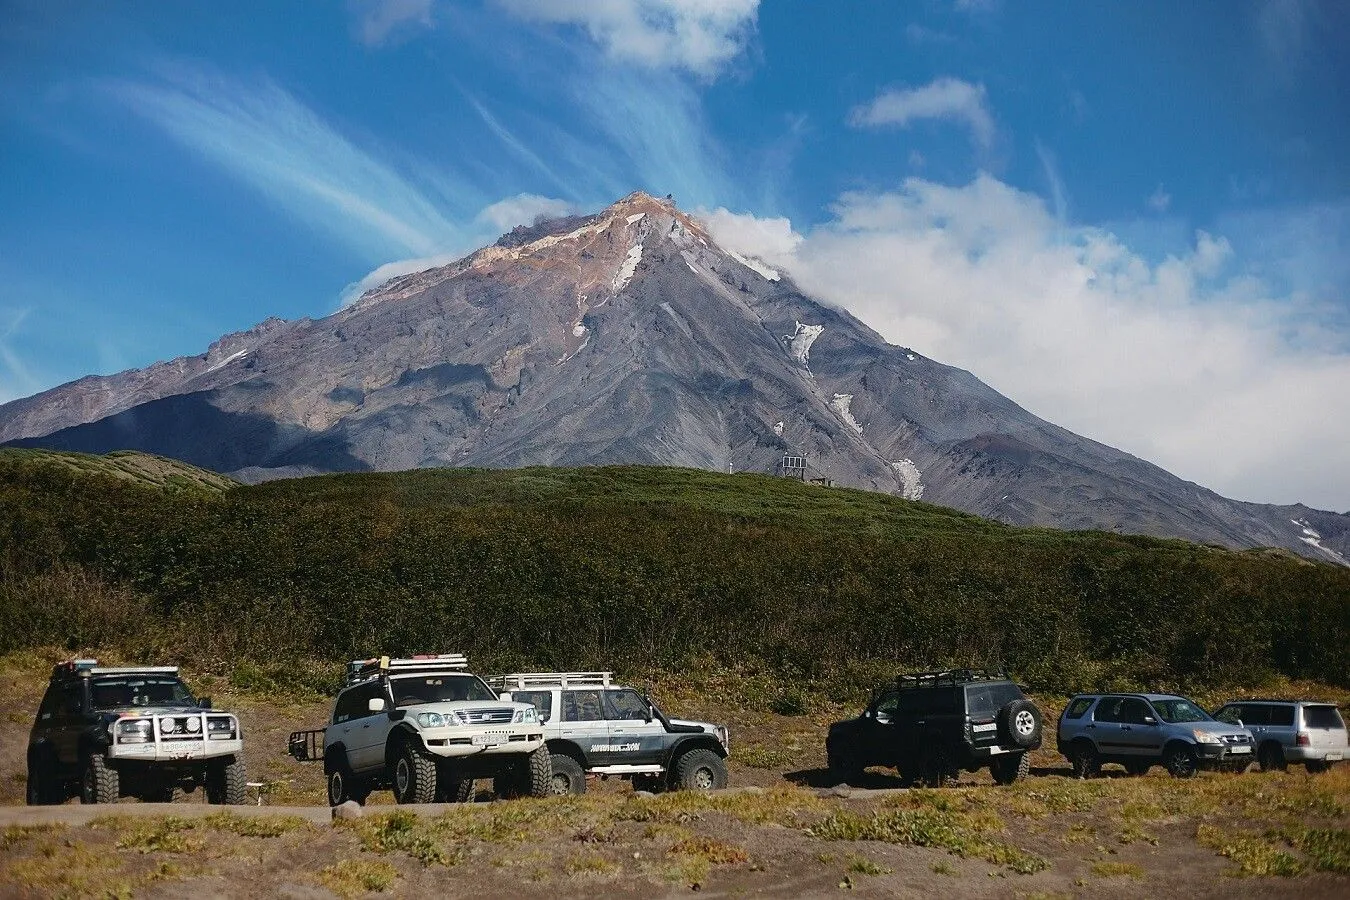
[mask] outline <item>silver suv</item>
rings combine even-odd
[[[1163,694],[1095,694],[1074,696],[1065,707],[1057,727],[1058,750],[1070,761],[1077,777],[1095,777],[1103,763],[1120,763],[1132,775],[1143,775],[1151,766],[1161,764],[1176,778],[1192,777],[1200,768],[1244,770],[1253,759],[1253,737],[1244,727],[1215,720],[1189,698]]]
[[[1257,759],[1264,771],[1283,770],[1289,762],[1302,763],[1310,773],[1322,772],[1346,758],[1348,753],[1346,725],[1334,704],[1307,701],[1258,699],[1230,702],[1216,712],[1215,719],[1247,727],[1255,739]]]

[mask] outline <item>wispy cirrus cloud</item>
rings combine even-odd
[[[40,387],[39,382],[28,365],[13,347],[11,340],[31,311],[27,308],[16,308],[0,307],[0,404],[34,393]]]
[[[854,108],[847,119],[855,127],[909,126],[915,121],[932,119],[953,121],[968,127],[975,142],[986,148],[991,145],[995,132],[995,123],[987,104],[985,86],[950,77],[942,77],[920,87],[891,89],[882,92],[870,102]]]
[[[351,142],[302,102],[268,79],[248,83],[181,66],[166,68],[164,77],[154,81],[114,81],[104,85],[111,96],[177,141],[266,196],[274,205],[319,230],[328,232],[368,258],[377,259],[395,255],[429,255],[457,242],[462,232],[406,177]]]
[[[548,24],[571,25],[583,28],[611,59],[656,68],[680,69],[705,79],[715,77],[728,63],[743,51],[755,29],[759,0],[496,0],[496,4],[518,19]]]
[[[571,203],[561,199],[544,197],[536,194],[520,193],[487,206],[477,215],[477,220],[499,231],[504,232],[519,225],[532,225],[543,219],[557,218],[577,212],[577,208]]]
[[[352,20],[353,33],[357,40],[368,47],[379,47],[415,33],[433,27],[432,10],[433,0],[348,0],[348,7]]]

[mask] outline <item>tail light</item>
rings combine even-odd
[[[1305,747],[1310,746],[1311,743],[1309,734],[1301,732],[1297,734],[1296,742],[1298,746]]]

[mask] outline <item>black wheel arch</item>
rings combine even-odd
[[[679,757],[690,750],[699,749],[707,749],[717,754],[720,758],[725,759],[728,755],[726,750],[714,735],[704,732],[700,735],[690,735],[674,742],[667,752],[663,764],[670,771]]]
[[[426,748],[420,734],[412,726],[405,724],[400,724],[391,730],[386,740],[384,753],[386,765],[392,766],[405,743],[411,743],[425,752]]]
[[[560,738],[546,740],[545,746],[550,754],[564,755],[573,759],[585,770],[590,767],[585,755],[578,744],[572,741]]]

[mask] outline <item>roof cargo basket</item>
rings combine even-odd
[[[525,690],[549,687],[561,687],[566,689],[582,687],[602,687],[607,688],[612,686],[612,672],[554,672],[514,673],[490,676],[484,679],[490,687],[498,691]]]
[[[1004,669],[969,668],[902,674],[896,677],[897,686],[903,690],[922,689],[943,686],[951,687],[979,681],[1008,680],[1008,675]]]
[[[393,659],[387,656],[361,660],[353,660],[347,664],[346,684],[351,685],[374,678],[395,674],[433,673],[451,671],[461,671],[468,668],[468,661],[464,654],[425,654],[404,658]]]

